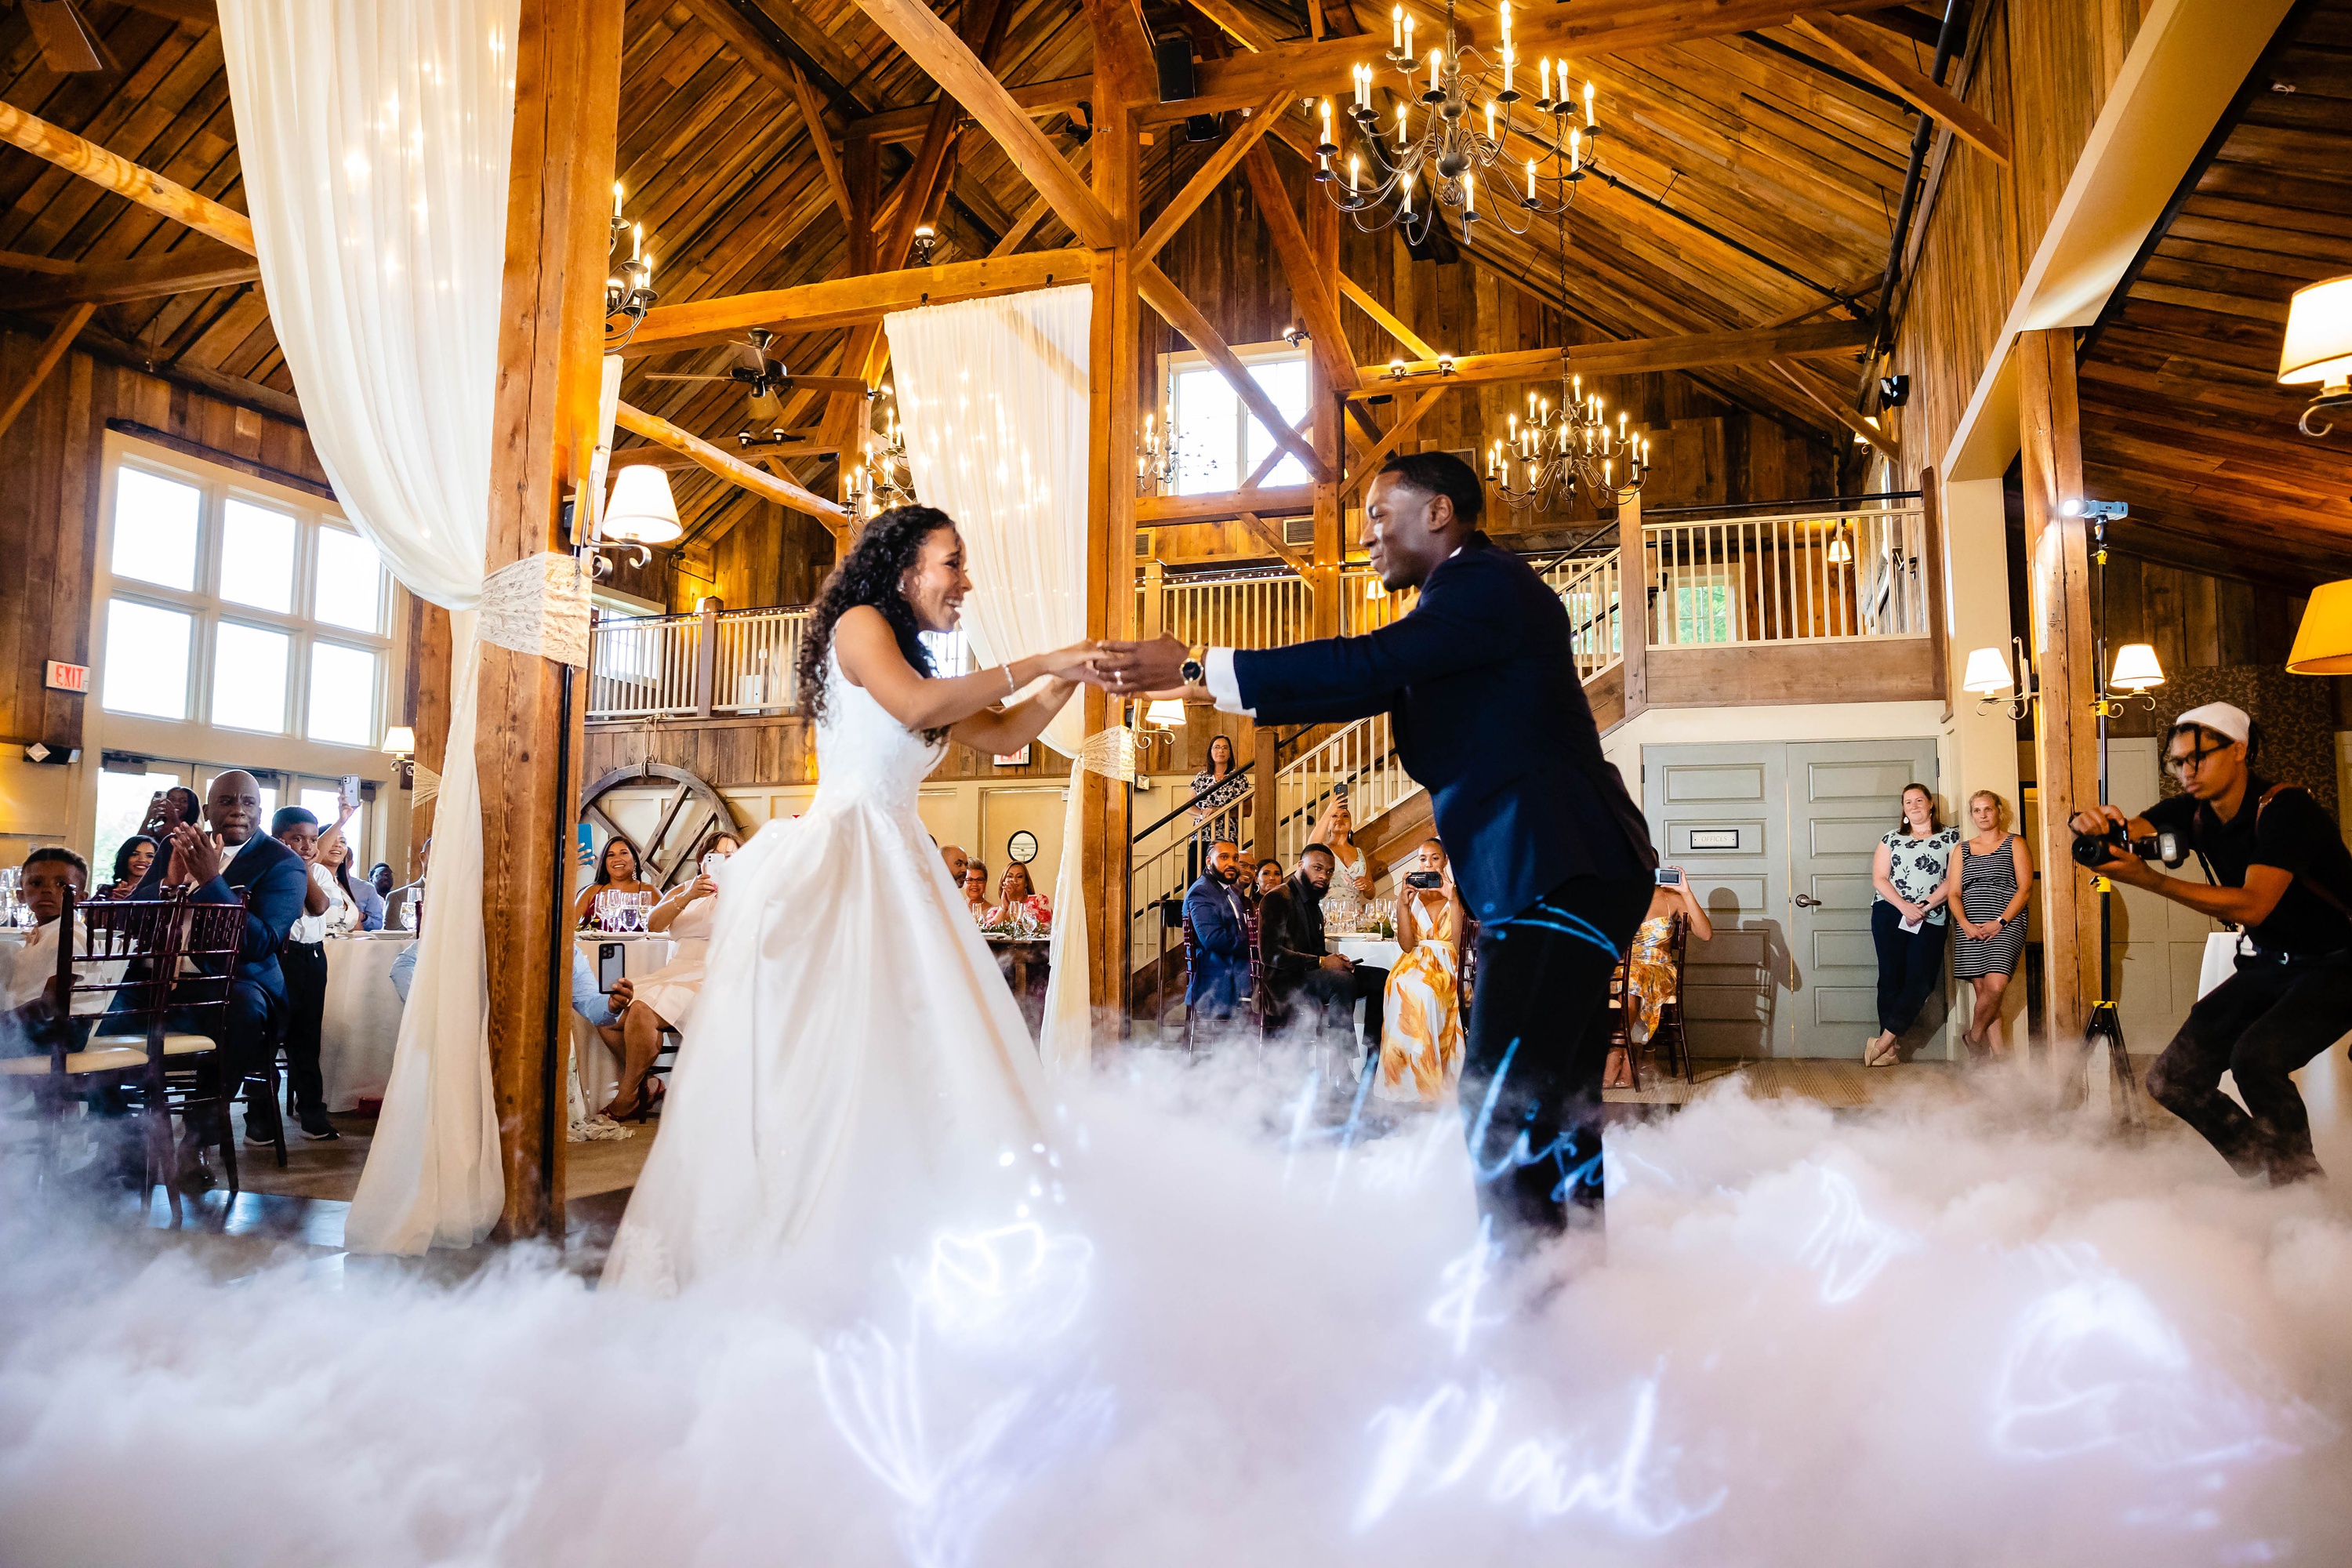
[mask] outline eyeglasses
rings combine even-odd
[[[2207,758],[2229,749],[2223,746],[2196,748],[2185,753],[2170,753],[2165,759],[2164,765],[2168,771],[2183,775],[2197,771]]]

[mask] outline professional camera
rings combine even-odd
[[[2135,838],[2123,825],[2116,825],[2105,833],[2078,833],[2074,840],[2073,854],[2077,862],[2089,868],[2120,856],[2135,856],[2145,860],[2160,860],[2168,867],[2179,867],[2187,858],[2189,850],[2177,834],[2169,829]]]

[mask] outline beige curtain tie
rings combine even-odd
[[[588,667],[591,600],[590,578],[574,556],[545,552],[499,568],[484,581],[478,607],[478,635],[482,641],[524,654],[538,655],[583,669]]]

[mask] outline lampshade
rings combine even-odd
[[[619,470],[602,527],[603,536],[610,540],[651,545],[670,543],[681,537],[683,531],[667,474],[652,465],[634,465]]]
[[[1963,689],[1969,693],[1987,696],[2010,691],[2014,689],[2014,680],[2002,650],[1993,646],[1973,649],[1969,656],[1962,684]]]
[[[386,729],[381,750],[388,753],[402,756],[413,755],[417,748],[413,729],[407,726],[391,726]]]
[[[2281,384],[2344,383],[2352,374],[2352,275],[2309,285],[2293,294],[2277,379]]]
[[[1840,563],[1850,563],[1853,557],[1853,547],[1842,525],[1833,533],[1826,552],[1828,561]]]
[[[1144,720],[1148,725],[1166,729],[1182,728],[1186,725],[1185,706],[1181,699],[1155,699],[1149,703]]]
[[[2164,683],[2165,677],[2152,646],[2145,643],[2135,643],[2121,646],[2116,652],[2110,681],[2111,689],[2136,693]]]
[[[2352,578],[2318,585],[2310,595],[2285,667],[2290,673],[2311,675],[2352,674]]]

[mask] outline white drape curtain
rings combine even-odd
[[[1091,288],[1076,286],[918,309],[885,318],[912,479],[919,497],[958,520],[974,586],[963,607],[966,632],[982,663],[998,663],[1069,645],[1086,636]],[[1088,1060],[1087,933],[1080,873],[1080,763],[1074,762],[1057,876],[1044,1054],[1049,1070],[1076,1071]],[[1075,760],[1086,750],[1082,700],[1074,698],[1045,729],[1045,742]]]
[[[479,1241],[499,1217],[503,1193],[487,1042],[481,900],[483,849],[475,754],[478,605],[484,572],[520,0],[218,0],[242,170],[273,327],[292,374],[313,445],[348,517],[412,592],[453,612],[452,721],[435,824],[427,916],[383,1112],[345,1229],[352,1250],[411,1253]]]

